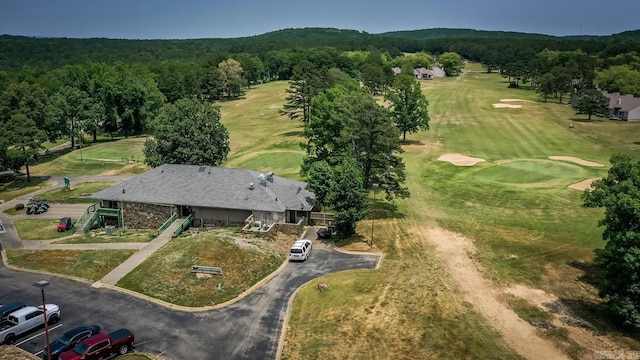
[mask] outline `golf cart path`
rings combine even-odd
[[[450,268],[450,272],[464,293],[465,300],[472,304],[496,330],[500,332],[506,343],[526,359],[569,359],[553,343],[538,336],[534,327],[522,319],[512,310],[499,301],[497,297],[498,292],[490,280],[485,279],[477,268],[471,255],[476,252],[473,243],[461,235],[439,228],[425,228],[424,231],[429,242],[435,246],[438,254]]]

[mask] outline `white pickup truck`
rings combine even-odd
[[[43,307],[41,306],[28,306],[11,313],[6,319],[0,323],[0,344],[11,344],[15,342],[16,338],[28,331],[43,325],[45,321]],[[59,321],[60,317],[60,311],[58,306],[54,304],[46,304],[47,320],[49,324],[53,324]]]

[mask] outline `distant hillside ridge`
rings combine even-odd
[[[71,64],[81,64],[91,61],[111,64],[117,62],[151,64],[170,61],[205,62],[218,62],[236,54],[254,54],[262,56],[272,51],[298,51],[315,48],[332,48],[338,51],[378,49],[396,56],[402,53],[422,51],[439,54],[454,48],[464,57],[474,48],[481,46],[499,50],[515,46],[520,47],[525,46],[536,52],[546,48],[554,50],[570,50],[581,49],[589,53],[597,53],[608,47],[607,43],[624,43],[632,45],[618,46],[620,51],[640,51],[640,29],[606,36],[556,36],[503,31],[490,31],[467,29],[448,29],[444,28],[389,32],[378,34],[346,29],[309,27],[284,29],[247,37],[229,38],[132,40],[126,39],[91,38],[55,38],[0,35],[0,70],[11,71],[27,66],[52,69]]]
[[[576,35],[558,36],[535,33],[529,33],[505,31],[493,31],[469,29],[437,28],[412,30],[386,32],[375,34],[380,36],[418,40],[466,38],[487,39],[529,39],[548,40],[552,39],[561,40],[587,40],[591,39],[604,40],[633,41],[636,42],[640,41],[640,29],[627,31],[620,33],[608,35]]]

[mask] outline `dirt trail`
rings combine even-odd
[[[480,312],[495,329],[500,332],[507,343],[522,356],[528,359],[569,359],[551,342],[541,338],[535,333],[535,328],[523,320],[514,312],[499,301],[497,297],[498,291],[491,282],[483,277],[472,260],[476,250],[473,244],[461,235],[438,228],[424,229],[429,240],[436,248],[445,263],[449,265],[453,277],[462,289],[466,300],[473,305],[476,310]]]

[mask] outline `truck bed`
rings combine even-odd
[[[16,324],[11,322],[5,321],[1,323],[0,324],[0,332],[1,332],[10,328],[16,326]]]
[[[109,335],[111,338],[112,344],[116,344],[125,339],[131,337],[133,337],[133,333],[130,331],[126,329],[122,328],[111,333]]]

